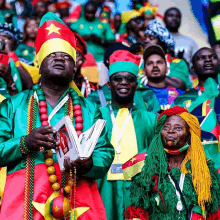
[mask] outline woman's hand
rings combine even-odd
[[[64,158],[64,163],[65,171],[68,172],[71,170],[74,170],[74,166],[75,167],[77,172],[77,176],[81,176],[87,173],[88,172],[89,172],[93,165],[93,162],[92,157],[89,157],[84,159],[78,158],[78,159],[74,161],[70,160],[69,156]]]
[[[42,126],[36,129],[35,129],[26,137],[25,142],[26,147],[30,150],[34,150],[37,151],[41,148],[39,147],[43,147],[47,150],[52,149],[54,149],[59,146],[59,144],[55,139],[48,135],[51,134],[55,135],[56,133],[56,132],[53,128],[52,130],[52,126]]]

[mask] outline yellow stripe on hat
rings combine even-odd
[[[123,23],[127,23],[132,19],[136,17],[142,16],[140,15],[142,14],[138,11],[134,10],[129,10],[131,11],[126,11],[122,12],[121,16],[122,22]]]
[[[37,59],[39,66],[40,66],[45,57],[46,57],[50,54],[56,52],[63,52],[69,54],[76,62],[76,52],[75,48],[73,48],[71,44],[68,42],[60,38],[55,38],[48,40],[42,44],[42,45],[38,53],[37,54]]]

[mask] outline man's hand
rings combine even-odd
[[[48,135],[51,134],[55,135],[56,133],[56,132],[53,128],[52,130],[52,126],[43,126],[36,129],[35,129],[26,137],[25,142],[26,147],[30,150],[35,150],[37,151],[41,148],[39,147],[43,147],[47,150],[52,149],[54,149],[59,146],[59,143],[53,138]]]
[[[93,163],[92,157],[87,158],[83,159],[78,158],[78,159],[74,161],[70,160],[69,156],[64,158],[64,163],[65,171],[68,172],[70,171],[68,170],[74,170],[74,166],[75,168],[76,166],[77,174],[78,177],[83,175],[90,171],[91,167],[92,169]]]
[[[8,65],[6,65],[2,63],[0,63],[0,77],[5,79],[8,78],[8,77],[10,73],[10,66]]]

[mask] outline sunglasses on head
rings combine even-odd
[[[113,81],[118,82],[122,82],[124,78],[128,83],[135,83],[136,81],[136,77],[130,76],[113,76],[112,79]]]

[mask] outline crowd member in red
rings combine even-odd
[[[74,33],[76,38],[76,62],[74,80],[75,83],[81,91],[82,94],[86,97],[93,91],[97,89],[97,81],[93,78],[95,78],[94,74],[98,76],[98,70],[96,66],[95,60],[92,54],[87,54],[87,46],[85,42],[81,36],[76,33]],[[92,62],[92,57],[94,60],[94,62]],[[90,82],[91,79],[93,82]]]

